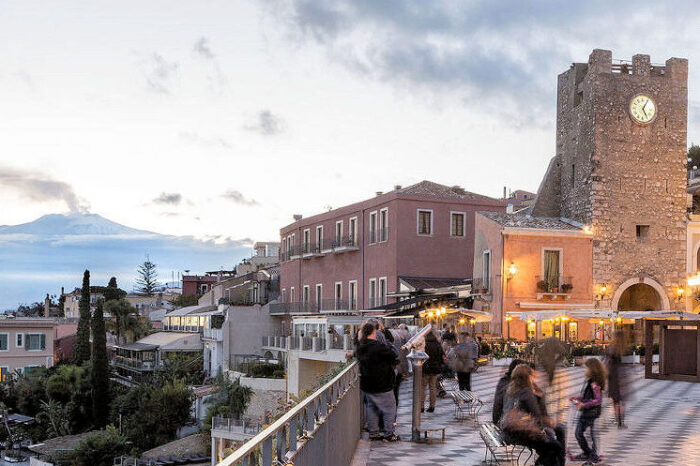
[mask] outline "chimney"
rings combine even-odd
[[[376,191],[376,196],[380,196],[384,193],[382,191]]]
[[[395,185],[394,188],[394,190],[399,190],[403,187],[400,185]]]
[[[48,292],[47,294],[44,301],[44,317],[50,317],[50,300]]]
[[[503,199],[506,199],[507,197],[507,189],[505,185],[503,188]]]
[[[300,214],[294,214],[293,217],[294,220],[297,221],[301,220],[304,217]]]

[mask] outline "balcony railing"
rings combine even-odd
[[[262,336],[262,346],[266,348],[272,348],[278,350],[297,350],[319,352],[323,352],[327,350],[337,350],[350,351],[354,348],[352,336],[348,334],[327,333],[317,336],[308,337],[294,336]]]
[[[202,337],[206,339],[209,339],[219,341],[223,341],[223,333],[222,329],[214,329],[204,328],[203,331]]]
[[[536,287],[538,293],[551,294],[569,294],[573,288],[571,276],[557,275],[551,276],[536,276]]]
[[[274,315],[293,314],[317,314],[331,312],[356,312],[358,305],[356,298],[351,302],[345,299],[324,299],[319,303],[313,301],[305,302],[271,303],[270,307],[270,314]]]
[[[131,369],[143,370],[150,371],[155,369],[155,361],[145,361],[127,358],[122,356],[115,356],[111,363],[116,366]]]
[[[218,462],[216,466],[224,466],[260,464],[264,465],[279,464],[319,464],[319,459],[323,459],[323,464],[350,464],[353,455],[360,436],[360,412],[361,412],[357,362],[353,362],[332,380],[291,409],[276,421],[227,457]]]
[[[345,236],[334,239],[333,244],[333,248],[334,252],[341,252],[359,249],[358,244],[357,237],[352,235],[348,236]]]
[[[255,422],[244,420],[221,417],[222,416],[214,416],[212,419],[212,430],[216,430],[230,432],[236,432],[251,435],[257,435],[261,430],[261,424]]]

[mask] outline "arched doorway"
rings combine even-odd
[[[641,311],[664,310],[670,309],[669,299],[663,286],[656,281],[647,277],[635,278],[627,280],[618,287],[613,296],[611,308],[615,310],[626,311]]]
[[[637,283],[625,289],[621,295],[617,306],[617,310],[622,311],[648,311],[661,310],[661,298],[657,291],[652,286],[642,283]]]

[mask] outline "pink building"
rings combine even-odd
[[[280,304],[275,306],[274,313],[369,309],[388,304],[392,293],[435,287],[472,278],[474,246],[474,216],[476,211],[505,211],[505,203],[496,199],[427,181],[422,182],[405,188],[397,187],[389,193],[377,193],[377,197],[297,221],[281,229],[281,263]]]
[[[16,370],[25,371],[34,367],[52,367],[55,361],[54,348],[55,340],[74,333],[77,327],[75,324],[67,323],[51,318],[2,318],[0,322],[0,381]]]

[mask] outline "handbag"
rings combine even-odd
[[[542,441],[546,439],[546,434],[537,421],[533,416],[517,408],[513,408],[509,410],[501,421],[501,427],[504,432],[513,437],[526,440],[535,441]]]

